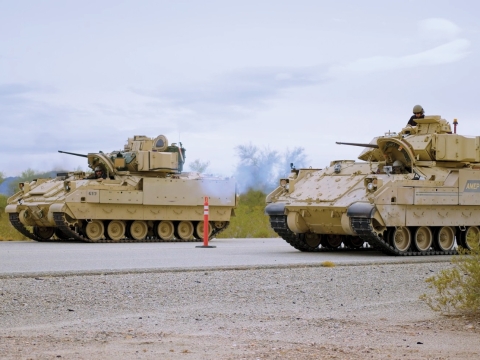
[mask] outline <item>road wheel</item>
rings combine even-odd
[[[346,247],[352,249],[357,249],[362,248],[365,242],[365,241],[358,236],[346,236],[343,242]]]
[[[94,220],[86,223],[84,231],[86,236],[91,240],[96,241],[100,240],[103,237],[104,233],[104,225],[102,221],[98,220]]]
[[[453,248],[455,240],[455,233],[453,228],[448,226],[444,226],[439,229],[438,230],[435,237],[435,246],[436,246],[438,250],[445,251],[451,250]]]
[[[34,234],[35,235],[43,240],[48,240],[54,235],[55,229],[54,227],[42,227],[34,226],[33,230]]]
[[[174,226],[172,221],[160,221],[157,226],[157,234],[160,239],[165,240],[169,240],[173,239],[174,233]]]
[[[125,237],[125,233],[126,227],[125,222],[120,220],[114,220],[110,221],[107,227],[107,233],[108,237],[112,240],[117,241]]]
[[[215,221],[213,224],[216,229],[221,229],[227,226],[228,223],[225,221]]]
[[[414,240],[414,244],[418,251],[423,252],[429,250],[432,245],[433,241],[433,236],[432,232],[429,227],[423,226],[417,229],[415,233]]]
[[[193,237],[194,229],[193,225],[191,221],[180,221],[177,226],[177,234],[180,240],[191,240]]]
[[[343,240],[343,238],[341,235],[337,235],[331,234],[330,235],[326,235],[322,236],[322,243],[321,243],[323,247],[334,249],[338,248],[341,244]]]
[[[199,239],[203,239],[204,237],[204,221],[200,221],[196,226],[196,237]],[[209,222],[208,236],[210,239],[210,235],[212,234],[213,229],[210,223]]]
[[[394,229],[393,228],[392,236],[391,234],[392,238],[391,244],[394,248],[400,252],[406,252],[409,248],[411,244],[411,234],[410,230],[406,227],[399,227]]]
[[[322,238],[322,236],[318,234],[312,233],[306,233],[304,237],[304,241],[309,248],[316,249],[320,245]]]
[[[471,226],[467,228],[465,232],[465,236],[464,247],[470,250],[476,246],[480,246],[480,231],[478,227],[476,226]]]
[[[148,227],[146,221],[136,220],[131,223],[129,230],[131,237],[136,240],[144,240],[148,233]]]

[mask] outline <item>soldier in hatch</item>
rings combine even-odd
[[[417,124],[415,120],[416,119],[423,119],[424,117],[424,110],[422,106],[420,105],[415,105],[413,108],[413,114],[410,118],[407,124],[407,125],[416,126]]]
[[[405,167],[404,169],[404,164],[400,161],[399,160],[395,160],[392,166],[392,170],[393,174],[400,174],[404,173]]]
[[[96,166],[94,170],[94,173],[87,178],[90,179],[105,179],[106,177],[106,175],[102,168],[100,166]]]

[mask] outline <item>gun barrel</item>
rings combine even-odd
[[[336,142],[336,144],[345,145],[357,146],[364,147],[375,148],[379,148],[379,146],[375,144],[356,143],[339,142]]]
[[[59,153],[62,153],[76,156],[83,157],[87,158],[88,156],[84,154],[73,153],[71,152],[62,151],[58,150]]]

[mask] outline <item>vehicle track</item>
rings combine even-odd
[[[95,243],[119,243],[142,242],[200,242],[204,240],[195,238],[188,240],[177,239],[165,240],[155,236],[149,236],[141,240],[138,240],[126,237],[124,239],[116,240],[104,239],[92,240],[71,228],[66,221],[63,213],[54,213],[54,220],[56,224],[56,229],[61,231],[66,236],[63,238],[54,238],[54,237],[47,239],[41,238],[30,231],[20,221],[18,213],[9,213],[9,219],[12,225],[18,231],[23,235],[33,240],[40,242],[77,241]],[[209,239],[210,240],[230,226],[228,222],[225,227],[218,229],[214,227]]]
[[[272,229],[288,243],[296,249],[302,251],[309,252],[332,251],[350,251],[355,250],[359,251],[372,250],[378,250],[388,255],[401,256],[421,256],[444,255],[453,255],[457,254],[456,249],[444,251],[432,249],[425,251],[416,251],[412,250],[413,245],[406,251],[402,252],[395,248],[387,242],[373,230],[370,219],[366,218],[351,218],[351,224],[356,234],[368,244],[368,247],[354,248],[342,247],[336,248],[330,248],[320,245],[316,247],[309,246],[305,241],[303,234],[296,234],[289,229],[287,223],[287,216],[283,215],[270,215],[270,222]],[[387,230],[387,235],[389,230]]]

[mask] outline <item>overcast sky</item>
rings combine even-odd
[[[86,168],[85,159],[58,154],[57,150],[83,153],[123,149],[128,136],[165,134],[171,143],[181,141],[187,150],[186,170],[193,160],[210,161],[209,173],[232,175],[238,160],[234,146],[248,144],[283,152],[286,148],[303,147],[309,159],[309,166],[322,168],[337,159],[356,159],[362,148],[335,145],[335,141],[369,142],[372,138],[388,131],[399,131],[406,124],[415,104],[421,104],[429,115],[440,115],[451,123],[455,117],[459,120],[458,134],[480,135],[479,83],[480,3],[476,1],[407,0],[291,1],[181,1],[130,1],[114,0],[48,1],[0,0],[0,171],[7,176],[16,176],[28,168],[40,171]]]

